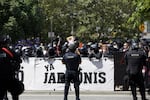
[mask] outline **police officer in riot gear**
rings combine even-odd
[[[17,80],[15,76],[16,76],[16,72],[19,70],[20,66],[19,66],[21,62],[21,59],[14,54],[15,53],[11,51],[7,46],[7,40],[5,36],[1,36],[0,39],[0,100],[3,100],[7,92],[7,91],[11,93],[12,97],[13,100],[19,100],[19,94],[20,94],[24,91],[19,89],[23,89],[25,88],[23,87],[20,88],[19,81]]]
[[[68,48],[68,50],[64,55],[62,61],[62,63],[66,65],[65,81],[64,97],[64,100],[68,100],[67,99],[69,88],[71,81],[73,81],[75,90],[76,98],[76,100],[80,100],[79,95],[79,84],[80,86],[79,77],[79,65],[81,62],[81,58],[79,54],[75,53],[76,49],[76,45],[74,44],[70,44]]]
[[[129,85],[130,83],[133,99],[133,100],[137,100],[136,87],[139,86],[139,90],[141,95],[142,100],[147,100],[145,95],[145,91],[144,80],[142,72],[143,66],[145,66],[146,58],[147,58],[145,52],[142,51],[144,50],[139,49],[139,44],[134,42],[133,44],[132,42],[132,45],[131,50],[127,51],[125,55],[125,62],[127,65],[127,72],[129,76]]]

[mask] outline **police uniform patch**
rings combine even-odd
[[[138,54],[131,54],[131,56],[136,57],[141,56]]]
[[[68,59],[70,59],[74,58],[74,56],[67,56]]]

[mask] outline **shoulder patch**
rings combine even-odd
[[[131,56],[136,57],[141,56],[138,54],[131,54]]]

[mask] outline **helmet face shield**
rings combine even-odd
[[[8,35],[0,35],[0,43],[3,44],[3,43],[6,44],[11,42],[11,37]]]
[[[6,35],[1,35],[0,38],[0,46],[4,46],[8,44],[9,40],[9,37],[8,39]]]
[[[139,48],[139,44],[137,43],[132,43],[132,49],[138,49]]]

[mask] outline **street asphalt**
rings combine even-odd
[[[131,91],[81,91],[80,94],[80,99],[83,100],[132,100],[132,98]],[[25,91],[24,93],[20,95],[19,100],[63,100],[63,91]],[[68,96],[68,100],[75,100],[75,96],[74,91],[70,91]],[[138,91],[138,100],[141,100],[141,97]],[[146,93],[147,98],[150,100],[150,95],[149,95]],[[8,93],[9,100],[12,100],[11,97],[10,93],[9,95]]]

